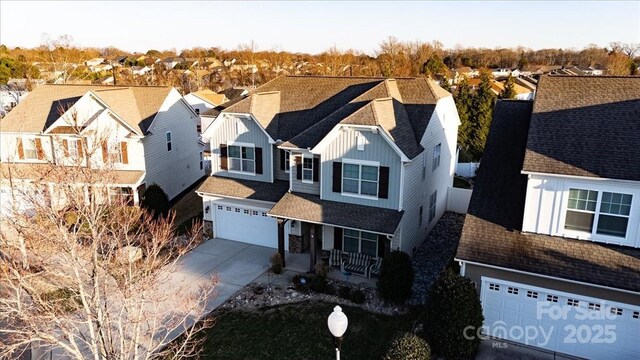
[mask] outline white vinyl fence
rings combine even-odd
[[[469,204],[472,193],[472,190],[452,187],[448,188],[447,206],[447,210],[450,211],[462,214],[466,214],[468,209]]]
[[[463,177],[470,178],[475,176],[480,164],[481,163],[457,163],[456,168],[456,175]]]

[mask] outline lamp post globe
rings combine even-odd
[[[336,306],[333,311],[329,316],[327,321],[329,329],[331,333],[335,338],[336,354],[336,359],[339,360],[340,358],[340,350],[342,341],[342,337],[346,331],[348,326],[348,320],[347,316],[343,313],[340,306]]]

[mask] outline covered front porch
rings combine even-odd
[[[353,204],[322,200],[316,195],[293,193],[288,193],[269,211],[268,215],[276,218],[278,223],[278,250],[285,261],[285,266],[289,267],[288,261],[290,257],[297,267],[302,267],[303,257],[307,258],[306,271],[314,272],[316,263],[323,261],[339,271],[331,271],[342,280],[356,274],[366,278],[376,274],[381,262],[382,257],[394,247],[394,235],[404,212],[391,209],[379,208]],[[285,251],[290,255],[285,258]]]

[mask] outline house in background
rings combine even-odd
[[[190,93],[184,96],[185,100],[189,103],[196,113],[199,115],[203,113],[209,109],[211,109],[228,101],[224,94],[220,94],[208,89],[204,89],[206,90],[202,90]]]
[[[461,266],[461,273],[475,282],[481,298],[486,326],[493,335],[560,353],[595,359],[640,359],[638,340],[640,332],[640,163],[640,77],[543,76],[539,82],[535,103],[524,101],[498,101],[456,256]],[[554,331],[548,342],[541,337],[526,339],[508,329],[533,327]],[[603,330],[603,341],[577,341],[571,329]],[[567,316],[550,315],[548,311],[559,311],[566,311]],[[497,326],[508,330],[504,332],[492,332]]]
[[[41,85],[34,89],[27,98],[0,121],[0,177],[4,204],[12,186],[27,188],[35,181],[44,181],[54,198],[57,179],[51,176],[59,166],[79,165],[99,174],[108,172],[111,177],[105,181],[111,193],[127,198],[127,203],[138,204],[138,195],[144,192],[145,187],[157,182],[172,200],[204,175],[201,147],[195,126],[184,126],[185,121],[193,121],[197,116],[175,88],[169,87],[132,87],[64,85]]]
[[[223,238],[275,248],[284,256],[286,251],[294,253],[309,253],[311,270],[321,250],[337,249],[378,259],[394,248],[413,254],[446,209],[448,187],[452,186],[459,120],[452,96],[429,79],[396,79],[345,77],[281,76],[258,88],[247,97],[223,109],[202,135],[211,143],[212,173],[197,191],[203,199],[204,221],[215,237]]]

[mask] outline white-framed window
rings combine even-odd
[[[228,154],[229,170],[232,171],[248,173],[255,174],[255,150],[253,146],[229,145],[228,148]]]
[[[166,132],[166,141],[167,151],[172,151],[172,136],[171,132]]]
[[[201,150],[199,153],[199,169],[202,170],[204,169],[204,158],[203,153]]]
[[[123,161],[123,155],[122,146],[120,142],[116,140],[114,140],[109,143],[108,147],[110,159],[113,163],[116,163],[121,164]],[[76,141],[71,141],[74,142]]]
[[[429,218],[428,222],[430,223],[435,219],[436,215],[437,195],[437,190],[431,194],[430,199],[429,214]]]
[[[421,227],[423,223],[423,206],[420,206],[419,211],[419,219],[418,223],[419,227]]]
[[[348,229],[344,229],[343,234],[343,250],[347,252],[352,252],[361,253],[369,255],[373,257],[377,257],[377,247],[378,235],[376,234],[360,231]]]
[[[379,166],[375,165],[369,165],[358,163],[343,162],[342,177],[342,192],[348,194],[353,194],[374,197],[378,197],[379,179]]]
[[[305,182],[309,183],[313,183],[313,157],[308,155],[305,157],[303,153],[302,158],[302,181]]]
[[[575,188],[570,188],[565,215],[564,229],[573,231],[589,233],[593,235],[601,235],[622,238],[626,238],[627,231],[633,198],[631,194]]]
[[[289,173],[290,171],[290,164],[291,151],[281,150],[284,151],[284,168],[286,173]]]
[[[489,285],[489,289],[491,290],[498,291],[500,290],[500,285],[498,284],[490,283]]]
[[[422,161],[422,180],[424,181],[426,178],[427,159],[427,156],[426,151],[423,152]]]
[[[22,141],[23,150],[25,159],[34,160],[38,158],[37,149],[34,138],[23,138]]]
[[[432,170],[436,170],[439,167],[441,158],[441,144],[437,144],[433,149],[433,156],[432,154],[433,161],[432,166]]]
[[[69,139],[67,142],[68,153],[69,157],[73,159],[77,159],[79,155],[78,141],[74,139]],[[26,146],[25,148],[25,157],[27,153],[26,150]]]

